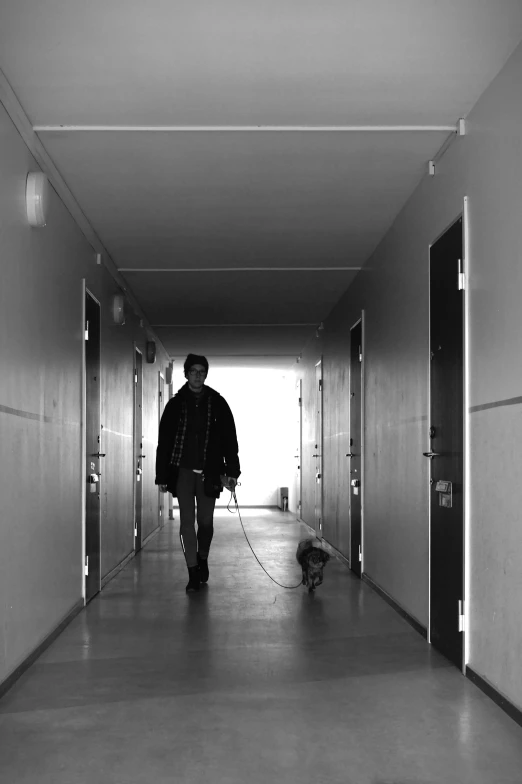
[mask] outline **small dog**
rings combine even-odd
[[[323,583],[323,568],[330,558],[329,554],[319,545],[315,543],[315,539],[308,539],[299,542],[296,553],[296,560],[301,565],[303,577],[302,584],[307,586],[309,592],[314,591],[317,586]]]

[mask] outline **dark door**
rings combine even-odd
[[[86,291],[85,298],[85,360],[86,382],[86,452],[85,459],[86,503],[85,526],[85,596],[87,602],[100,591],[101,512],[100,489],[100,438],[101,434],[100,359],[100,304]]]
[[[159,433],[159,425],[165,404],[165,379],[161,372],[158,375],[159,379],[158,400],[158,426],[155,433]],[[163,526],[164,522],[165,506],[166,494],[161,493],[158,487],[158,499],[159,521],[159,525]]]
[[[352,570],[360,577],[362,564],[362,529],[361,498],[362,488],[361,484],[362,460],[362,375],[361,371],[362,359],[362,319],[351,328],[350,347],[350,451],[348,455],[350,462],[350,522],[351,552],[350,565]]]
[[[143,456],[142,452],[143,444],[143,413],[142,409],[143,401],[143,371],[142,354],[137,348],[135,350],[134,387],[135,387],[134,404],[134,435],[135,497],[134,529],[135,541],[135,551],[137,552],[141,549],[142,543],[142,530],[143,484],[142,479],[143,471],[142,464]]]
[[[457,666],[462,667],[463,647],[461,625],[461,602],[463,598],[463,542],[464,532],[463,509],[463,366],[464,358],[463,293],[460,289],[462,249],[462,221],[458,220],[430,249],[430,391],[431,395],[430,436],[430,451],[426,454],[430,460],[431,553],[430,576],[431,583],[430,618],[430,637],[433,645]]]
[[[296,468],[295,482],[296,492],[296,516],[297,520],[301,520],[302,476],[301,466],[302,446],[302,379],[298,379],[296,383],[297,413],[297,426],[296,453],[294,457]]]
[[[323,391],[322,368],[322,360],[316,364],[315,392],[315,451],[313,455],[315,462],[315,532],[317,538],[322,538],[323,491],[323,461],[322,457],[323,447]]]
[[[168,515],[169,519],[174,520],[174,499],[171,493],[167,493],[166,496],[168,500]],[[174,395],[174,390],[172,380],[171,383],[167,385],[168,388],[167,395],[169,401]]]

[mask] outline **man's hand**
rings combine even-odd
[[[222,483],[223,487],[231,492],[233,492],[237,483],[237,479],[233,477],[230,477],[222,475],[220,478]]]
[[[159,488],[160,492],[165,493],[167,492],[167,485],[161,484],[160,483]]]

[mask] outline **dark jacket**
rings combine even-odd
[[[205,394],[199,408],[205,410],[205,423],[202,429],[200,413],[196,423],[194,411],[194,396],[186,383],[167,404],[160,421],[158,445],[156,456],[156,485],[167,485],[168,490],[175,496],[179,465],[195,468],[202,468],[205,482],[205,491],[207,495],[218,497],[222,489],[220,479],[221,475],[238,478],[240,474],[237,437],[233,415],[225,399],[216,391],[205,385],[203,389]],[[191,466],[187,466],[187,454],[194,454],[194,443],[193,438],[195,431],[203,436],[200,441],[197,464]]]

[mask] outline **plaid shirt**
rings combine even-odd
[[[204,447],[198,461],[198,469],[202,457],[204,472],[208,479],[218,481],[221,474],[237,478],[241,474],[238,453],[238,446],[234,418],[226,401],[218,392],[206,386],[206,400],[202,403],[204,424],[201,429],[197,426],[201,438],[204,438]],[[156,485],[167,485],[170,492],[175,493],[177,475],[181,464],[186,457],[183,453],[186,449],[191,430],[190,421],[191,394],[186,384],[167,404],[160,421],[158,444],[156,455]]]
[[[179,467],[181,462],[188,424],[188,404],[186,400],[183,400],[182,405],[181,412],[171,457],[170,464]],[[207,411],[205,437],[203,455],[203,463],[205,462],[209,437],[212,412],[212,395],[207,395]]]

